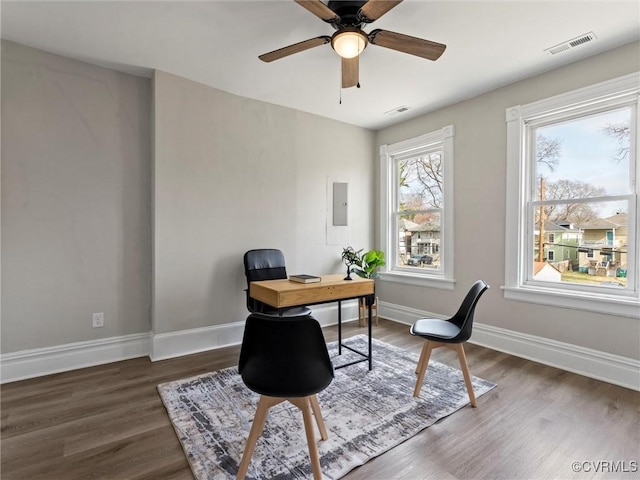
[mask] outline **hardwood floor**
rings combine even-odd
[[[478,408],[466,407],[347,475],[346,480],[375,479],[463,479],[640,478],[640,393],[469,344],[465,346],[471,374],[498,383],[498,387],[478,399]],[[191,471],[156,389],[157,384],[227,367],[238,363],[239,346],[153,363],[146,357],[3,385],[1,389],[1,476],[2,480],[23,479],[71,480],[81,479],[192,479]],[[373,334],[376,338],[419,353],[423,341],[409,335],[408,327],[381,319]],[[431,358],[458,367],[455,352],[437,348]],[[346,336],[366,331],[353,322],[345,328]],[[326,341],[336,340],[336,327],[325,328]],[[579,462],[583,472],[572,471],[572,462]]]

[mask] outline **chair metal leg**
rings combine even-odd
[[[477,407],[476,399],[474,393],[465,353],[464,349],[462,344],[455,344],[450,347],[455,350],[458,356],[463,374],[466,386],[467,391],[470,399],[470,403],[472,407]]]

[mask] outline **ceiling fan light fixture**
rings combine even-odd
[[[335,33],[332,38],[331,43],[332,47],[336,52],[340,56],[347,59],[359,56],[365,48],[367,44],[367,38],[365,34],[358,29],[344,29]]]

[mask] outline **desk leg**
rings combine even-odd
[[[373,299],[368,299],[367,303],[368,305],[368,362],[369,370],[372,370],[372,305],[375,300],[374,296]]]
[[[338,304],[338,355],[341,355],[342,343],[342,336],[341,323],[342,319],[341,310],[341,302],[339,299]]]

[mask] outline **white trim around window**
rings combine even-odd
[[[507,135],[506,235],[505,254],[506,258],[504,295],[506,299],[635,318],[640,318],[640,256],[638,224],[639,201],[638,188],[638,141],[640,137],[638,116],[640,93],[640,72],[625,76],[526,105],[510,107],[506,111]],[[532,150],[527,145],[528,126],[547,121],[554,122],[615,108],[624,105],[632,106],[634,113],[631,123],[630,160],[630,175],[631,193],[623,197],[629,204],[628,241],[628,257],[629,269],[627,273],[628,287],[619,291],[595,287],[583,287],[573,284],[532,281],[528,275],[532,247],[527,230],[530,217],[530,192],[531,160],[527,161],[527,152]]]
[[[453,213],[454,204],[453,179],[454,142],[454,125],[448,125],[439,130],[393,144],[380,146],[380,238],[381,248],[386,254],[388,260],[384,269],[379,271],[381,280],[390,282],[452,290],[456,284],[453,275],[454,254],[453,249],[454,230]],[[443,207],[440,211],[441,221],[440,253],[441,267],[438,271],[427,269],[419,271],[397,266],[398,242],[395,205],[397,201],[397,173],[395,169],[395,160],[432,147],[439,144],[442,152],[443,176]]]

